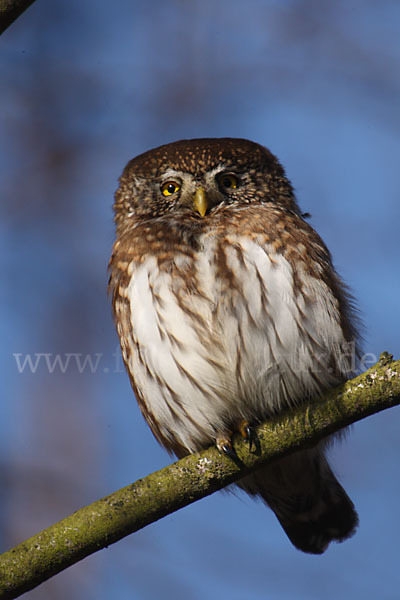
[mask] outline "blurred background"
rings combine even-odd
[[[1,187],[0,248],[1,280],[0,531],[2,552],[84,505],[171,462],[167,455],[156,443],[141,416],[122,365],[106,292],[107,264],[114,236],[111,205],[117,180],[127,160],[148,149],[180,138],[229,136],[250,138],[267,146],[280,158],[295,186],[301,207],[312,214],[311,222],[332,251],[335,264],[356,295],[365,326],[365,367],[370,366],[384,349],[400,358],[399,309],[400,2],[389,0],[246,0],[169,0],[108,2],[104,0],[38,0],[1,38]],[[333,466],[360,513],[360,529],[349,542],[332,546],[320,557],[301,554],[291,546],[272,513],[243,495],[219,493],[182,510],[88,558],[26,595],[34,600],[81,598],[86,600],[174,598],[308,600],[355,598],[389,600],[399,597],[400,410],[394,408],[355,425],[345,444],[332,449]]]

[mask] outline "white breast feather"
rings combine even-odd
[[[337,303],[326,284],[305,274],[305,297],[294,295],[292,267],[284,257],[245,238],[232,239],[226,251],[226,263],[241,283],[240,290],[226,288],[225,282],[216,279],[216,269],[213,261],[215,240],[205,238],[203,250],[196,256],[194,276],[202,295],[186,295],[181,276],[159,271],[156,258],[148,258],[138,267],[127,291],[131,306],[131,323],[139,351],[132,356],[130,367],[138,387],[147,405],[158,421],[165,436],[178,439],[190,451],[197,449],[200,435],[205,443],[212,442],[218,432],[223,432],[229,419],[234,417],[252,420],[277,410],[283,405],[293,403],[337,382],[328,370],[328,358],[333,348],[339,355],[345,343],[339,322]],[[204,324],[195,324],[182,306],[200,314]],[[318,369],[319,385],[310,373]],[[179,257],[177,267],[183,267],[186,259]],[[244,254],[244,264],[238,257],[238,249]],[[176,293],[180,294],[181,306],[176,300]],[[153,377],[149,378],[143,360]],[[320,357],[316,362],[315,353],[320,350]]]

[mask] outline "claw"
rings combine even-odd
[[[249,426],[248,425],[247,432],[247,438],[249,442],[249,452],[251,452],[256,449],[256,445],[257,437],[255,431]]]
[[[219,451],[227,456],[232,459],[236,459],[237,457],[235,450],[233,448],[229,437],[225,436],[219,436],[218,438],[217,436],[216,444]]]
[[[237,457],[236,453],[231,444],[229,443],[230,444],[225,444],[222,446],[222,450],[228,457],[232,459],[236,459]]]
[[[252,452],[253,446],[256,447],[256,435],[254,430],[250,427],[249,423],[245,420],[243,420],[239,425],[238,430],[243,438],[249,441],[249,452]]]

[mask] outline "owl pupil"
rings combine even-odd
[[[223,186],[228,188],[232,186],[232,180],[231,182],[230,178],[224,178],[223,181]]]
[[[171,194],[173,194],[175,191],[175,185],[173,184],[169,184],[167,188],[167,191]]]

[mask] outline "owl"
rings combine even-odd
[[[231,435],[238,430],[252,445],[254,425],[313,398],[350,377],[358,350],[357,328],[351,299],[333,266],[328,248],[302,215],[295,198],[293,188],[277,158],[263,146],[245,139],[222,138],[182,140],[153,149],[131,160],[123,172],[115,198],[116,239],[110,263],[110,282],[115,320],[123,357],[138,404],[157,441],[179,457],[214,444],[223,452],[232,455]],[[340,542],[352,535],[359,521],[352,502],[335,477],[325,457],[326,442],[301,451],[259,469],[236,484],[250,495],[261,498],[273,511],[293,545],[306,553],[322,554],[332,540]]]

